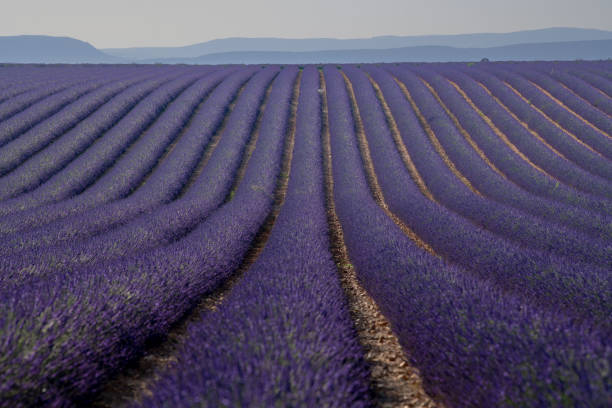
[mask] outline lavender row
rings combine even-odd
[[[76,84],[89,82],[103,76],[108,76],[124,80],[131,78],[152,76],[161,74],[163,71],[152,67],[133,69],[106,67],[97,69],[81,70],[74,67],[66,68],[65,67],[53,73],[43,71],[38,78],[34,78],[30,81],[26,81],[22,86],[13,86],[5,91],[0,91],[0,120],[4,120],[16,113],[24,110],[33,104],[51,95]],[[13,74],[20,77],[20,74]]]
[[[21,285],[23,281],[29,281],[32,275],[37,279],[64,269],[69,270],[124,256],[178,240],[192,229],[215,209],[221,205],[228,195],[233,181],[233,177],[240,162],[241,154],[246,144],[257,115],[258,108],[262,102],[266,88],[278,71],[277,67],[270,67],[256,75],[246,87],[233,112],[224,133],[227,137],[222,138],[197,182],[198,186],[195,193],[190,188],[183,198],[155,208],[131,220],[123,225],[78,243],[68,241],[41,248],[30,248],[14,252],[0,261],[2,267],[6,272],[2,278],[8,286]],[[138,200],[124,200],[108,206],[100,206],[85,214],[91,216],[97,212],[102,213],[102,219],[109,219],[117,223],[134,206],[146,206],[148,197],[141,194]],[[10,246],[21,243],[20,234],[16,234],[6,239],[11,253]],[[71,223],[76,217],[65,219],[69,230],[81,227]],[[36,244],[41,242],[35,235],[38,231],[34,229],[32,238]],[[36,272],[25,276],[21,272],[25,268]],[[49,233],[44,233],[42,237],[50,237]],[[115,211],[124,207],[124,211]]]
[[[57,220],[46,225],[6,236],[1,248],[0,253],[6,254],[27,248],[34,248],[75,239],[84,239],[126,222],[145,211],[172,200],[185,185],[210,142],[213,133],[221,124],[228,105],[236,95],[240,87],[253,73],[253,69],[242,69],[226,78],[210,95],[191,119],[180,140],[171,152],[152,172],[146,182],[126,198],[70,216]]]
[[[145,79],[129,85],[129,86],[98,109],[89,117],[83,120],[44,149],[37,153],[30,156],[17,168],[0,179],[0,197],[13,197],[36,188],[62,169],[77,157],[136,106],[138,102],[147,96],[164,83],[171,79],[162,77],[161,78]]]
[[[572,66],[569,70],[569,73],[582,79],[589,83],[605,95],[612,98],[612,82],[609,80],[602,77],[596,73],[590,72],[593,69],[576,69]]]
[[[432,147],[416,116],[412,111],[410,105],[393,79],[381,70],[368,69],[379,84],[391,109],[397,120],[400,132],[418,171],[437,202],[454,212],[468,219],[478,227],[488,230],[505,239],[526,247],[543,250],[565,257],[572,261],[578,261],[602,266],[606,266],[612,263],[612,253],[606,240],[594,239],[557,224],[534,217],[524,212],[521,207],[517,209],[474,193],[454,175]],[[347,72],[353,83],[358,103],[362,108],[365,123],[371,134],[376,134],[384,124],[375,112],[367,106],[377,98],[366,76],[358,70],[347,68]],[[443,118],[443,112],[428,106],[438,103],[431,97],[418,98],[417,91],[413,98],[419,100],[419,107],[425,116]],[[513,185],[502,181],[499,191],[514,197]],[[438,136],[442,138],[441,131],[452,126],[447,118],[438,120],[446,122],[443,127],[431,124]],[[492,170],[488,174],[481,169],[475,169],[480,179],[492,180]],[[561,224],[565,215],[552,211],[548,216]],[[494,180],[493,186],[499,186],[499,180]]]
[[[189,328],[189,335],[182,348],[176,365],[162,374],[162,379],[151,387],[153,395],[141,403],[148,407],[205,405],[308,406],[348,407],[369,406],[367,372],[329,249],[324,196],[320,134],[321,125],[318,74],[313,66],[304,70],[299,100],[294,155],[286,199],[263,251],[217,310],[206,314]],[[287,99],[278,109],[278,114],[290,104]]]
[[[542,88],[570,109],[577,115],[580,116],[579,120],[584,120],[589,125],[596,127],[601,133],[598,138],[612,136],[612,118],[585,101],[574,93],[566,88],[549,76],[540,73],[528,67],[524,68],[512,69],[517,73],[528,79]]]
[[[48,82],[34,88],[13,96],[4,102],[0,103],[0,121],[5,120],[11,116],[24,110],[33,104],[64,90],[69,87],[75,84],[92,80],[89,74],[83,77],[69,70],[59,72],[52,82]],[[126,75],[123,79],[127,79]]]
[[[535,86],[524,78],[508,70],[502,68],[498,69],[488,69],[488,71],[514,88],[534,106],[539,109],[565,130],[569,132],[588,146],[608,159],[612,158],[612,140],[604,133],[600,130],[596,130],[569,112],[562,106],[545,94]]]
[[[369,192],[356,142],[348,96],[339,73],[334,68],[326,67],[334,183],[334,198],[349,254],[361,283],[373,297],[389,320],[402,345],[423,376],[425,386],[429,393],[448,406],[555,406],[563,401],[571,405],[605,406],[611,402],[608,391],[610,377],[605,368],[612,358],[610,346],[602,342],[596,333],[573,326],[564,316],[540,311],[464,271],[433,257],[413,244],[374,202]],[[417,217],[429,218],[426,213],[413,213]],[[395,180],[396,184],[403,187],[405,183]]]
[[[612,209],[609,203],[593,194],[579,190],[599,189],[599,191],[609,188],[609,183],[575,166],[540,143],[501,103],[496,100],[474,80],[456,70],[436,68],[436,72],[432,71],[419,71],[437,91],[444,101],[485,154],[512,182],[533,194],[556,201],[563,205],[581,208],[590,216],[595,212],[611,215]],[[493,124],[490,126],[485,124],[485,118]]]
[[[26,109],[32,105],[44,99],[64,90],[73,85],[75,81],[71,80],[73,78],[67,78],[68,80],[59,79],[55,82],[43,87],[38,87],[32,90],[16,95],[0,105],[0,121],[3,121],[20,112]]]
[[[19,69],[2,67],[0,78],[2,86],[0,90],[0,103],[3,103],[21,94],[32,90],[44,83],[48,83],[48,72],[41,76],[40,69],[35,73],[30,69]],[[59,72],[53,72],[56,74]]]
[[[180,142],[174,148],[170,154],[141,186],[127,198],[136,201],[167,202],[185,192],[189,187],[188,182],[197,180],[192,178],[196,168],[203,159],[204,149],[208,147],[215,132],[223,132],[222,126],[225,118],[232,113],[232,105],[236,103],[249,81],[257,72],[258,67],[247,67],[239,70],[224,80],[199,109],[190,121]],[[170,182],[176,186],[170,192],[166,192],[166,188],[159,187]]]
[[[488,72],[475,69],[464,69],[463,72],[485,85],[490,91],[494,95],[498,98],[516,115],[566,158],[587,171],[606,180],[610,180],[612,176],[612,166],[611,162],[581,145],[549,121],[518,96],[500,80]]]
[[[438,94],[443,102],[486,156],[509,180],[501,180],[498,175],[491,172],[478,178],[494,179],[492,183],[473,181],[483,187],[481,191],[491,198],[557,224],[566,225],[583,232],[606,240],[612,232],[608,217],[583,209],[587,204],[591,207],[605,210],[605,205],[601,200],[587,196],[564,185],[542,173],[520,158],[500,139],[457,91],[443,78],[431,71],[418,70],[419,74]],[[481,91],[479,105],[486,109],[485,103],[497,103],[484,98],[488,96],[480,87],[476,86],[469,90]],[[430,164],[416,153],[414,160],[422,160],[424,166]],[[565,204],[549,200],[562,198]],[[396,110],[396,118],[403,115],[402,111]],[[502,109],[492,113],[506,113]],[[416,123],[413,118],[412,123],[412,130]],[[494,116],[497,121],[500,115]],[[397,120],[406,121],[403,117]]]
[[[55,94],[36,103],[23,111],[0,123],[0,148],[17,138],[25,132],[33,128],[61,110],[68,105],[76,101],[81,97],[89,93],[106,84],[115,82],[117,78],[110,76],[106,76],[102,79],[98,79],[79,84],[74,85],[63,91]]]
[[[38,125],[23,133],[17,138],[0,148],[0,176],[4,176],[20,165],[34,154],[40,151],[75,127],[87,121],[88,117],[96,114],[99,108],[121,93],[131,85],[143,81],[139,79],[128,81],[117,81],[99,88],[75,101]],[[4,193],[0,195],[0,200],[11,196]]]
[[[261,127],[261,138],[249,163],[244,183],[239,186],[234,198],[200,224],[189,235],[177,242],[138,255],[73,273],[66,272],[3,295],[0,323],[9,335],[0,344],[0,354],[8,357],[0,362],[0,399],[13,406],[49,405],[54,406],[85,405],[88,397],[100,387],[103,381],[141,353],[147,340],[165,334],[170,326],[194,306],[198,299],[215,289],[236,270],[270,210],[281,162],[287,115],[264,115]],[[290,93],[298,69],[286,67],[275,82],[284,90],[279,96]]]
[[[239,87],[253,74],[253,69],[243,69],[231,75],[215,88],[209,97],[204,101],[190,120],[186,129],[176,145],[168,155],[152,172],[146,182],[130,195],[122,199],[63,218],[46,225],[6,236],[1,252],[6,254],[26,248],[33,248],[75,239],[81,240],[126,222],[145,211],[172,200],[184,186],[201,157],[214,132],[220,125],[230,101],[235,97]],[[230,73],[219,73],[219,78]]]
[[[609,97],[603,94],[595,87],[581,78],[571,75],[564,71],[554,69],[548,66],[536,67],[542,71],[543,73],[552,77],[561,83],[596,108],[600,110],[608,115],[612,115],[612,99]]]
[[[6,87],[3,92],[11,92],[10,98],[15,96],[15,92],[27,92],[41,86],[45,86],[64,76],[70,76],[76,79],[80,78],[86,81],[95,79],[105,75],[121,77],[156,74],[163,74],[163,72],[174,71],[178,73],[186,73],[199,68],[192,66],[177,66],[141,65],[122,64],[116,65],[104,64],[100,65],[63,65],[39,67],[31,65],[21,65],[2,69],[2,73],[1,80],[4,80]]]
[[[179,77],[161,86],[142,101],[89,148],[38,188],[20,196],[0,203],[0,214],[4,215],[0,220],[0,230],[4,233],[43,224],[85,208],[89,208],[117,197],[106,197],[105,192],[93,186],[100,186],[104,182],[109,183],[112,178],[121,177],[121,170],[117,170],[116,163],[123,162],[125,167],[130,153],[142,146],[158,146],[168,140],[168,132],[163,132],[163,122],[159,122],[159,117],[169,104],[200,77],[202,73],[190,73]],[[159,138],[148,138],[148,130],[153,127],[158,128]],[[133,166],[132,172],[140,170],[139,166]],[[124,183],[119,183],[116,187],[126,188]],[[52,203],[64,199],[64,202]]]
[[[587,74],[595,74],[596,77],[603,79],[607,78],[608,83],[612,78],[610,75],[610,65],[607,66],[596,61],[584,61],[580,62],[576,61],[558,61],[554,62],[550,61],[542,61],[540,62],[534,62],[528,66],[533,69],[552,76],[556,74],[565,74],[575,79],[579,79],[579,83],[589,83],[583,79],[581,81],[578,75]],[[589,89],[596,90],[601,96],[605,95],[605,93],[593,85],[589,85]]]
[[[612,312],[612,277],[607,269],[570,260],[549,253],[519,246],[476,226],[466,219],[431,201],[420,192],[400,158],[386,124],[384,115],[379,104],[371,103],[363,106],[364,111],[363,120],[375,170],[388,207],[395,214],[426,243],[447,260],[458,264],[475,275],[487,280],[512,293],[517,293],[532,304],[550,308],[560,308],[580,319],[601,327],[609,333],[612,329],[609,317]],[[427,118],[435,115],[415,91],[413,96]],[[430,124],[442,141],[442,129],[451,127],[441,122]],[[410,79],[398,72],[401,79]],[[405,86],[412,87],[407,80]],[[452,150],[446,150],[452,157]]]
[[[606,197],[606,191],[610,189],[609,184],[602,178],[595,176],[576,166],[572,162],[557,154],[541,143],[505,109],[505,105],[501,105],[473,79],[458,71],[450,69],[441,69],[437,72],[454,82],[493,123],[526,158],[545,172],[550,178],[535,169],[530,170],[524,165],[520,166],[525,169],[525,177],[516,177],[512,180],[535,193],[566,204],[580,207],[607,215],[612,214],[612,207],[596,195]],[[495,149],[490,149],[486,152],[492,160],[497,159],[496,164],[501,166],[499,157],[503,147]],[[507,171],[508,178],[513,175],[513,171]],[[542,184],[534,191],[536,183]],[[553,176],[557,180],[550,180]],[[475,138],[479,135],[477,131]]]
[[[4,88],[0,90],[0,103],[11,105],[12,99],[28,92],[34,92],[39,88],[48,88],[51,84],[64,79],[76,79],[84,81],[90,81],[102,75],[137,75],[142,72],[151,70],[140,68],[136,70],[116,67],[103,67],[95,69],[88,68],[84,69],[73,66],[68,69],[65,67],[44,68],[42,69],[23,65],[12,69],[2,68],[0,77],[4,83]]]

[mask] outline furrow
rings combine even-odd
[[[490,118],[486,115],[477,107],[469,96],[460,88],[458,84],[449,79],[446,80],[451,84],[470,106],[473,110],[474,109],[483,120],[498,137],[515,153],[523,160],[540,172],[552,178],[556,179],[556,178],[534,163],[521,151],[517,148],[499,128],[492,122]],[[500,173],[500,175],[505,176]]]
[[[612,88],[608,85],[610,84],[602,81],[606,81],[605,80],[592,72],[571,70],[568,73],[571,75],[583,80],[590,84],[593,88],[606,98],[612,99]]]
[[[176,356],[188,337],[188,328],[200,320],[205,313],[216,310],[237,283],[253,264],[263,250],[277,218],[285,198],[288,184],[295,141],[297,106],[301,73],[299,73],[295,83],[292,96],[288,128],[283,150],[281,171],[277,178],[273,204],[271,210],[260,228],[236,271],[213,291],[198,301],[196,305],[171,327],[166,336],[153,340],[151,344],[147,345],[142,357],[128,366],[118,375],[108,382],[92,404],[93,408],[110,408],[131,406],[135,403],[141,403],[143,398],[152,396],[152,386],[160,379],[160,374],[171,364],[177,361]],[[271,85],[266,92],[267,97],[270,93]]]
[[[402,140],[401,135],[396,122],[389,107],[379,86],[373,78],[368,73],[368,77],[374,89],[379,102],[385,115],[389,129],[402,159],[404,162],[411,176],[421,191],[426,197],[435,202],[437,201],[429,189],[421,176],[412,159],[409,152]]]
[[[251,246],[245,255],[241,265],[238,270],[238,274],[235,281],[255,262],[265,246],[274,225],[276,219],[285,200],[290,174],[295,142],[296,121],[302,71],[299,71],[292,93],[286,140],[284,141],[280,171],[277,177],[276,185],[274,191],[274,198],[271,210],[259,230],[253,241]],[[265,94],[269,96],[269,89]]]
[[[509,182],[515,183],[508,179],[503,172],[496,167],[489,159],[463,126],[461,124],[457,118],[450,110],[432,86],[426,80],[421,77],[418,77],[434,97],[439,104],[444,110],[455,126],[460,133],[479,156],[492,170]]]
[[[96,91],[112,82],[116,82],[116,78],[102,80],[92,81],[88,84],[82,84],[74,85],[63,91],[52,95],[32,105],[28,108],[5,121],[0,122],[0,147],[3,147],[14,141],[19,139],[22,134],[29,132],[38,127],[43,127],[58,114],[68,107],[75,104],[78,100],[96,92]]]
[[[533,109],[544,117],[553,125],[573,139],[576,142],[590,151],[596,154],[601,157],[604,156],[599,152],[584,142],[573,133],[568,130],[552,119],[552,118],[539,108],[533,104],[523,95],[519,91],[506,81],[504,79],[503,83],[514,93],[519,97]]]
[[[556,103],[558,104],[579,120],[581,121],[603,136],[608,138],[612,138],[612,136],[607,133],[603,130],[599,128],[579,114],[553,95],[547,90],[533,81],[529,79],[527,79],[529,83],[535,87],[541,92]]]
[[[165,150],[150,170],[132,191],[135,191],[147,183],[150,178],[166,159],[174,150],[177,145],[191,126],[198,113],[202,108],[208,99],[208,98],[222,82],[222,79],[213,87],[206,94],[191,113],[186,123],[185,122],[178,134],[172,142],[167,146]]]
[[[428,136],[432,144],[445,163],[456,177],[460,179],[471,191],[480,196],[483,196],[462,173],[458,170],[453,162],[449,157],[444,148],[438,139],[433,130],[424,116],[405,85],[394,76],[395,83],[396,82],[409,102],[418,118],[422,127]]]
[[[0,190],[4,192],[0,196],[11,197],[16,197],[21,194],[27,193],[37,188],[68,166],[84,152],[96,144],[112,126],[118,122],[124,117],[143,99],[149,95],[155,90],[152,86],[154,79],[134,84],[99,108],[88,118],[83,120],[52,142],[46,147],[33,154],[26,159],[9,174],[0,179]],[[144,84],[151,84],[145,91],[137,91]]]
[[[372,394],[376,405],[380,407],[416,407],[431,408],[437,406],[424,390],[422,380],[418,369],[411,365],[388,321],[382,313],[376,303],[360,284],[348,254],[341,225],[337,216],[333,195],[334,185],[333,177],[326,87],[323,73],[319,72],[322,92],[322,140],[326,203],[330,237],[331,251],[336,263],[342,286],[347,298],[359,340],[365,352],[365,358],[371,369],[370,377]]]
[[[237,72],[226,79],[206,99],[205,105],[193,117],[188,128],[185,128],[180,142],[173,151],[154,171],[146,184],[124,199],[90,209],[84,212],[20,234],[16,234],[13,238],[7,237],[4,248],[1,248],[0,253],[13,248],[37,247],[51,243],[75,239],[82,240],[128,222],[145,211],[155,211],[159,206],[170,203],[192,173],[210,140],[211,136],[222,122],[227,107],[240,87],[251,76],[252,71],[246,70]],[[210,89],[216,81],[212,77]]]
[[[354,116],[355,124],[355,131],[358,141],[359,148],[363,159],[363,163],[366,173],[368,182],[373,196],[376,201],[390,218],[401,228],[403,232],[413,240],[419,246],[434,255],[438,256],[430,245],[423,240],[408,226],[398,217],[390,211],[386,202],[375,172],[366,138],[362,120],[360,115],[353,88],[351,83],[344,73],[341,73],[345,81],[350,99],[351,108]]]
[[[229,193],[226,197],[224,202],[227,202],[233,198],[240,184],[243,179],[251,157],[256,146],[260,131],[263,116],[272,90],[272,86],[269,86],[262,102],[258,109],[257,118],[254,125],[249,139],[244,149],[239,167],[236,172],[232,186]]]
[[[565,88],[565,89],[583,102],[588,104],[603,114],[608,116],[608,117],[612,118],[612,115],[611,115],[603,110],[595,104],[594,104],[590,101],[581,95],[564,83],[555,78],[561,87]]]
[[[105,133],[102,140],[81,154],[60,172],[36,189],[15,199],[7,201],[1,212],[6,215],[12,212],[17,213],[18,220],[11,216],[2,217],[0,223],[2,231],[7,233],[42,225],[52,221],[119,198],[120,193],[127,189],[126,185],[127,179],[122,181],[127,170],[136,170],[140,166],[131,166],[135,163],[140,164],[142,158],[132,159],[138,153],[139,147],[159,143],[158,139],[147,139],[150,132],[163,126],[159,120],[170,104],[174,103],[192,83],[199,78],[192,76],[175,79],[175,80],[163,85],[145,99],[140,101],[138,105],[118,123]],[[156,101],[153,106],[150,101]]]
[[[564,159],[569,161],[569,159],[562,153],[549,143],[534,130],[525,122],[522,120],[510,109],[481,82],[476,79],[473,80],[486,91],[500,106],[528,131],[541,143],[553,152]]]
[[[224,133],[232,113],[240,96],[243,92],[249,81],[245,81],[245,83],[241,86],[226,110],[225,115],[218,129],[214,133],[201,158],[193,172],[183,187],[174,199],[178,199],[182,197],[196,181],[202,173],[214,151],[220,141],[222,136]]]

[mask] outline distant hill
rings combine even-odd
[[[33,35],[26,35],[22,36],[0,36],[0,62],[7,63],[112,63],[123,62],[120,58],[108,55],[102,52],[86,42],[71,38],[65,37],[37,36]]]
[[[612,57],[612,31],[563,28],[553,28],[502,34],[471,34],[450,36],[380,37],[350,40],[328,39],[301,39],[245,38],[221,39],[186,47],[166,48],[128,49],[110,55],[97,49],[87,42],[65,37],[27,36],[0,37],[0,63],[176,63],[199,64],[251,64],[272,63],[285,64],[375,62],[422,62],[477,61],[483,58],[494,60],[542,60],[607,59]],[[154,54],[173,55],[170,57],[143,57]]]
[[[219,39],[192,45],[180,47],[151,47],[103,49],[107,54],[133,61],[173,58],[195,58],[205,55],[241,51],[270,51],[303,52],[338,50],[361,50],[398,48],[424,46],[440,46],[466,48],[496,47],[517,44],[599,40],[612,39],[612,31],[575,28],[548,28],[544,29],[519,31],[508,33],[485,33],[450,35],[407,36],[387,36],[359,39],[338,39],[324,38],[302,39],[260,38],[233,38]]]
[[[479,61],[484,58],[494,61],[521,60],[573,60],[577,59],[596,60],[612,58],[612,40],[599,40],[595,41],[581,41],[531,44],[518,44],[500,47],[478,48],[461,48],[441,46],[422,46],[385,49],[343,50],[306,52],[249,51],[209,54],[194,58],[164,59],[151,60],[147,62],[202,64],[295,64],[381,62],[438,62],[461,61]]]

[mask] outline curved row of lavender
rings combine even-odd
[[[579,140],[571,137],[542,114],[534,109],[532,103],[524,96],[525,100],[517,96],[513,90],[504,83],[503,78],[499,78],[488,70],[472,69],[464,68],[463,71],[489,88],[491,92],[513,110],[517,116],[525,122],[563,156],[588,172],[609,182],[605,189],[598,189],[598,193],[609,199],[612,193],[609,181],[612,179],[612,162],[608,159]],[[548,101],[551,106],[557,103]],[[603,134],[598,137],[605,139]]]
[[[179,195],[210,144],[213,134],[221,125],[227,107],[237,95],[240,89],[253,74],[253,70],[245,69],[232,74],[214,89],[189,120],[189,124],[184,129],[184,133],[169,155],[154,168],[147,180],[126,197],[112,202],[104,206],[104,212],[97,207],[51,222],[36,228],[31,228],[26,232],[18,232],[5,235],[6,242],[2,251],[6,253],[42,246],[47,242],[56,241],[81,240],[123,223],[137,215],[160,204],[170,202]],[[183,109],[179,104],[177,108]]]
[[[605,153],[610,141],[612,99],[606,91],[612,85],[607,64],[577,63],[399,65],[326,67],[336,206],[358,277],[391,322],[408,354],[423,374],[427,390],[449,406],[492,406],[609,405],[612,319],[612,197],[611,162]],[[271,211],[289,131],[289,106],[298,74],[298,67],[112,67],[24,68],[30,81],[0,80],[0,277],[0,406],[66,406],[87,404],[108,379],[142,354],[148,342],[160,338],[201,299],[235,274]],[[295,150],[286,201],[262,253],[215,311],[193,325],[177,366],[163,374],[147,404],[270,404],[348,406],[368,405],[367,373],[329,253],[321,178],[319,95],[323,95],[315,67],[306,67],[301,78]],[[445,261],[420,250],[376,204],[364,174],[354,126],[359,112],[375,173],[389,208]],[[409,169],[398,151],[407,151],[415,165]],[[352,112],[347,84],[351,84],[357,110]],[[397,126],[399,140],[390,133],[389,114]],[[421,179],[431,199],[423,194],[413,177]]]
[[[609,116],[598,107],[585,102],[585,99],[571,89],[556,81],[546,75],[541,74],[534,70],[518,69],[516,72],[533,83],[545,90],[564,105],[571,111],[572,115],[580,120],[585,120],[587,125],[604,133],[612,134],[612,127],[609,122]],[[594,136],[593,141],[597,144],[602,143],[598,136]],[[609,107],[610,102],[606,103],[602,101],[601,105]],[[565,120],[570,120],[571,116]],[[595,97],[597,101],[600,98]]]
[[[496,104],[485,91],[464,77],[457,77],[456,88],[446,79],[432,71],[416,71],[434,90],[444,102],[446,108],[467,132],[491,163],[479,167],[497,183],[487,183],[487,180],[471,179],[472,183],[480,188],[480,192],[497,201],[558,224],[563,224],[588,234],[607,239],[612,231],[606,219],[602,200],[565,185],[544,170],[538,167],[511,142],[510,137],[517,135],[527,136],[523,140],[527,142],[531,140],[519,123],[515,122],[509,114]],[[481,115],[487,112],[488,119],[498,128],[494,131],[485,121]],[[589,178],[586,174],[583,182],[588,182]],[[506,142],[500,137],[499,133],[506,137]],[[593,208],[587,211],[581,207]],[[481,114],[477,111],[482,107]],[[415,160],[420,158],[417,154]],[[495,175],[487,167],[491,168]]]
[[[189,328],[189,334],[176,363],[151,389],[153,395],[140,404],[146,407],[187,406],[303,406],[348,407],[369,406],[367,372],[331,254],[326,217],[321,138],[321,108],[318,73],[314,67],[306,67],[301,80],[294,150],[286,198],[263,251],[217,310],[207,313]],[[289,97],[288,93],[272,107],[270,114],[279,117],[287,116]],[[283,133],[287,124],[273,130]]]
[[[58,137],[62,136],[69,130],[81,124],[91,116],[99,111],[99,108],[135,82],[142,81],[143,77],[129,81],[114,81],[108,85],[101,86],[94,91],[79,97],[56,114],[35,126],[26,132],[20,132],[18,139],[2,145],[3,155],[0,159],[0,175],[6,175],[20,165],[32,155],[38,152],[54,142]],[[11,197],[9,195],[1,198]]]
[[[240,163],[241,152],[247,142],[267,85],[277,72],[276,68],[272,67],[260,72],[246,87],[230,117],[224,133],[232,136],[221,139],[203,172],[183,196],[167,204],[155,207],[135,218],[129,219],[140,206],[141,213],[150,205],[155,205],[154,195],[144,186],[143,195],[137,190],[126,199],[113,202],[109,207],[99,206],[93,211],[107,211],[109,220],[119,224],[123,218],[125,225],[106,231],[102,229],[100,234],[86,240],[86,236],[79,234],[82,241],[77,245],[73,242],[46,247],[43,252],[38,249],[16,251],[1,261],[3,267],[14,272],[28,268],[37,279],[57,271],[108,260],[177,240],[191,230],[213,210],[223,203],[230,191],[235,173]],[[71,229],[83,230],[83,222],[75,222],[74,216],[61,223]],[[169,186],[166,201],[183,185],[185,177],[179,182]],[[157,194],[164,183],[172,181],[172,177],[157,177]],[[8,277],[11,286],[29,278],[21,273],[21,278],[14,276]],[[33,238],[39,243],[38,238],[39,230],[35,230]],[[93,216],[91,211],[84,214],[85,218]],[[202,129],[194,128],[200,138]],[[133,160],[125,160],[127,166]]]
[[[488,202],[473,198],[469,204],[455,192],[451,211],[440,203],[431,201],[422,194],[401,162],[392,161],[394,146],[379,106],[371,102],[376,98],[367,77],[349,68],[346,72],[353,81],[357,102],[363,113],[362,118],[379,182],[389,208],[438,253],[446,259],[464,267],[483,279],[492,281],[510,292],[517,293],[527,301],[545,308],[561,308],[583,320],[590,321],[608,333],[612,333],[612,276],[604,265],[610,266],[609,251],[603,243],[583,237],[593,247],[592,260],[599,265],[587,265],[583,259],[588,256],[589,244],[580,249],[580,235],[563,236],[564,230],[551,227],[547,232],[535,225],[529,226],[527,216],[500,206],[486,209]],[[444,126],[440,115],[431,125],[439,138],[450,138],[449,125]],[[433,118],[436,114],[430,111],[434,107],[421,100],[419,105],[425,117]],[[412,89],[415,98],[419,96],[414,88],[415,84],[407,74],[399,77]],[[452,194],[452,178],[448,175],[445,195]],[[554,251],[546,250],[546,246],[557,246],[561,254],[569,252],[570,256],[561,256]],[[542,234],[540,242],[524,245],[530,241],[537,241],[532,236],[538,232]],[[418,143],[414,130],[411,134],[411,144]],[[488,214],[477,214],[478,211],[496,211]],[[390,103],[401,103],[397,96]],[[456,147],[448,153],[462,151]],[[465,214],[478,221],[476,225]],[[579,251],[584,251],[581,257],[576,256]],[[441,167],[429,171],[443,171]],[[466,165],[474,164],[464,161]]]
[[[74,66],[70,69],[60,66],[49,66],[42,69],[34,66],[23,65],[16,67],[2,67],[0,79],[0,100],[2,116],[20,111],[43,98],[77,83],[90,81],[100,76],[105,76],[114,73],[122,73],[126,75],[140,75],[147,72],[152,72],[151,68],[117,66],[113,67],[107,66]]]
[[[53,219],[64,217],[75,211],[94,206],[117,197],[107,197],[107,192],[95,194],[95,188],[101,183],[112,184],[114,180],[121,177],[121,173],[115,170],[115,164],[123,163],[124,167],[130,167],[136,172],[139,168],[125,158],[144,146],[165,146],[170,144],[173,134],[163,133],[161,139],[147,136],[151,128],[165,126],[158,119],[167,106],[200,77],[203,73],[188,73],[179,76],[160,86],[152,93],[143,99],[125,116],[117,122],[95,143],[88,149],[68,163],[44,183],[28,193],[0,202],[0,229],[2,233],[39,225]],[[41,205],[61,201],[66,201],[45,206]],[[126,187],[120,184],[117,188]]]
[[[409,140],[406,136],[404,141],[409,142],[416,166],[438,202],[479,226],[525,246],[549,251],[569,258],[573,261],[592,262],[602,265],[609,265],[612,261],[605,241],[592,238],[551,222],[562,223],[578,211],[558,206],[550,206],[549,212],[540,211],[537,215],[551,214],[546,221],[524,212],[524,203],[535,201],[514,185],[505,180],[487,166],[469,147],[458,132],[453,132],[450,121],[443,110],[415,76],[405,72],[398,72],[398,76],[407,86],[423,115],[428,118],[431,126],[443,146],[449,153],[456,165],[485,197],[476,195],[452,173],[436,152],[429,147],[429,142],[415,115],[410,113],[408,102],[390,77],[380,72],[377,77],[386,81],[385,88],[394,94],[388,100],[400,122],[402,135],[411,135]],[[371,92],[361,97],[361,103],[365,104],[375,96]],[[488,199],[486,194],[498,199],[496,201]],[[525,209],[530,211],[531,205]]]
[[[460,72],[446,68],[439,70],[441,75],[454,83],[472,102],[506,137],[511,145],[526,158],[516,158],[515,154],[502,146],[501,140],[496,135],[493,139],[497,146],[487,150],[488,157],[501,169],[508,170],[504,173],[514,182],[533,193],[566,204],[610,215],[612,210],[599,196],[605,196],[605,191],[609,188],[605,179],[593,175],[575,165],[534,136],[539,134],[523,124],[512,114],[512,110],[500,100],[493,97],[485,87]],[[510,164],[503,166],[502,161],[509,156],[514,158]],[[520,105],[520,99],[514,97],[513,101]],[[481,149],[485,149],[487,145],[481,142]],[[444,80],[435,82],[444,84]],[[484,129],[490,129],[487,125]],[[466,126],[465,121],[461,121]]]
[[[63,70],[55,74],[54,82],[35,85],[37,81],[33,81],[30,88],[21,89],[20,87],[12,87],[12,92],[8,93],[0,92],[0,120],[4,120],[26,109],[36,103],[68,88],[72,85],[82,82],[90,81],[95,76],[90,72],[76,72]],[[100,75],[99,71],[94,74]]]
[[[269,210],[282,149],[282,140],[271,139],[267,150],[260,153],[259,166],[236,193],[235,198],[220,210],[212,214],[185,237],[167,246],[163,245],[140,254],[73,272],[65,270],[46,279],[39,279],[3,294],[2,302],[8,317],[3,323],[10,325],[9,337],[2,350],[3,355],[11,357],[2,376],[0,395],[10,397],[13,404],[69,405],[83,403],[84,396],[93,393],[106,377],[140,353],[145,342],[162,334],[206,293],[214,289],[236,269]],[[249,132],[257,109],[261,102],[255,92],[248,92],[232,121],[234,129],[243,128]],[[259,97],[279,69],[271,67],[253,79],[252,91],[259,90]],[[284,82],[290,88],[298,69],[287,69],[279,79],[281,89]],[[40,334],[43,347],[35,347],[33,354],[24,354],[36,339],[31,337],[29,329]],[[50,326],[38,319],[46,311],[57,316],[57,324]],[[267,126],[276,126],[274,117],[269,115],[268,124],[262,123],[262,131]],[[28,326],[27,333],[20,329]]]
[[[448,406],[574,406],[605,406],[610,404],[610,374],[607,367],[612,357],[612,348],[599,331],[580,326],[562,313],[541,310],[531,302],[514,295],[468,271],[445,262],[417,247],[384,213],[372,198],[363,170],[363,164],[357,144],[348,96],[343,79],[333,67],[325,69],[328,92],[334,183],[334,197],[349,253],[361,282],[377,302],[393,326],[408,354],[423,374],[426,389]],[[375,167],[403,188],[409,183],[396,179],[403,170],[403,164],[388,136],[369,134],[389,147]],[[423,212],[412,212],[410,217],[433,223],[438,222]],[[380,107],[372,103],[359,108],[376,109],[379,120],[384,120]],[[410,193],[404,191],[398,194],[414,199],[420,192]],[[376,148],[371,145],[373,161],[377,162]],[[365,112],[364,123],[371,116]]]
[[[551,97],[541,90],[537,88],[537,84],[526,79],[509,71],[501,69],[494,69],[493,73],[509,85],[519,91],[531,104],[539,109],[546,114],[546,116],[562,127],[567,134],[571,134],[585,146],[599,155],[611,159],[612,157],[612,142],[609,138],[605,137],[605,131],[598,129],[594,126],[590,126],[559,103],[550,103]]]
[[[597,73],[597,69],[590,64],[584,64],[578,67],[569,66],[565,69],[571,76],[576,77],[585,81],[601,93],[610,97],[612,97],[612,84],[608,75],[607,78]]]
[[[555,79],[557,83],[572,93],[582,101],[587,107],[585,109],[592,107],[599,110],[608,115],[612,115],[612,101],[599,90],[585,80],[562,71],[556,70],[545,63],[540,66],[536,66],[534,70],[535,74],[542,73]],[[572,105],[574,108],[576,105]]]
[[[32,190],[47,180],[91,145],[107,130],[145,96],[160,85],[163,80],[155,78],[128,84],[127,88],[112,98],[98,109],[89,117],[81,121],[70,130],[54,140],[45,148],[21,158],[7,155],[4,162],[13,162],[14,171],[8,170],[11,174],[7,174],[1,181],[3,194],[9,198]],[[20,145],[15,143],[15,150],[27,148],[27,144]],[[66,112],[65,116],[70,118],[70,112]]]

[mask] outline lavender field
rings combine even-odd
[[[575,62],[396,64],[302,66],[8,65],[0,67],[0,407],[248,407],[499,407],[612,407],[612,62]]]

